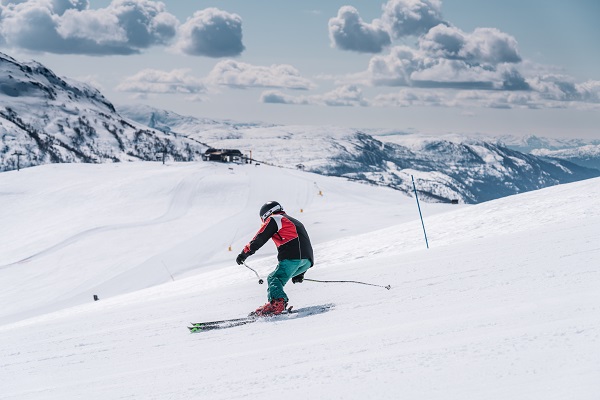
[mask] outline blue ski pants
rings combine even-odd
[[[305,272],[311,267],[311,262],[307,259],[298,259],[286,260],[288,259],[279,261],[279,262],[275,270],[267,277],[268,287],[268,298],[269,302],[274,299],[283,298],[287,302],[288,298],[283,289],[284,285],[292,278]]]

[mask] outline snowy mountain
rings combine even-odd
[[[140,160],[156,160],[164,151],[174,159],[184,161],[200,159],[200,154],[207,148],[194,141],[150,129],[120,116],[110,102],[97,90],[83,83],[57,76],[47,68],[36,62],[22,63],[0,52],[0,171],[16,169],[18,160],[21,167],[50,163],[78,162],[95,163]]]
[[[0,397],[7,400],[122,399],[259,399],[282,396],[289,400],[326,398],[349,399],[505,400],[554,399],[595,400],[600,392],[600,273],[596,265],[600,255],[600,178],[590,179],[473,205],[421,204],[431,248],[426,249],[415,201],[394,190],[291,169],[250,165],[139,162],[104,164],[53,164],[0,174],[0,283]],[[190,321],[241,317],[265,302],[266,291],[252,272],[234,263],[235,255],[259,228],[258,210],[264,201],[276,199],[305,224],[315,247],[316,265],[306,273],[310,279],[357,281],[391,286],[391,290],[358,284],[305,282],[285,286],[292,305],[298,309],[333,303],[333,309],[322,314],[277,321],[263,321],[226,330],[189,334],[186,328]],[[264,278],[276,263],[274,244],[268,243],[247,261]]]
[[[554,157],[541,157],[512,150],[504,145],[480,140],[454,140],[411,137],[409,144],[396,142],[398,138],[391,135],[375,136],[364,131],[336,127],[286,126],[258,123],[244,123],[180,116],[175,113],[141,106],[123,107],[120,112],[97,90],[85,84],[57,76],[38,62],[22,63],[0,52],[0,171],[49,163],[97,163],[160,159],[164,154],[177,161],[192,161],[201,159],[201,154],[209,147],[238,149],[260,162],[290,168],[300,167],[319,174],[335,176],[386,186],[408,193],[413,191],[412,180],[414,175],[420,196],[426,201],[476,203],[559,184],[600,176],[600,171],[576,165],[582,158],[571,158],[575,163]],[[592,161],[587,166],[596,167]]]
[[[573,149],[590,145],[600,145],[600,140],[573,138],[550,138],[540,137],[533,135],[526,136],[502,135],[494,139],[510,148],[526,153],[534,152],[537,150],[548,150],[552,151],[557,150]]]
[[[558,150],[540,149],[532,151],[532,154],[541,157],[545,157],[566,160],[588,168],[600,169],[600,144],[590,144],[572,148],[567,148]]]
[[[141,123],[190,137],[216,148],[238,148],[261,162],[291,168],[302,165],[306,170],[325,175],[338,176],[392,187],[408,193],[413,191],[411,175],[415,177],[420,196],[429,201],[448,202],[455,199],[465,203],[476,203],[559,184],[600,176],[600,171],[583,167],[564,160],[544,158],[515,151],[501,144],[470,139],[455,140],[407,135],[380,135],[376,137],[361,131],[337,127],[283,126],[260,124],[241,124],[230,121],[219,121],[199,119],[149,107],[129,106],[120,108],[123,114]]]
[[[600,169],[600,140],[568,138],[542,138],[534,136],[520,137],[507,135],[497,138],[498,141],[507,147],[522,152],[528,153],[540,157],[565,160],[587,168]]]

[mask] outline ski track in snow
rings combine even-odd
[[[415,201],[384,190],[335,179],[273,168],[195,167],[195,178],[185,179],[174,165],[167,173],[172,180],[156,180],[162,201],[150,203],[134,197],[142,215],[149,215],[160,206],[169,210],[161,216],[175,224],[175,228],[126,230],[134,234],[117,237],[135,267],[112,265],[112,281],[70,262],[67,253],[108,269],[106,261],[90,247],[85,239],[22,265],[0,270],[0,280],[6,284],[0,296],[0,381],[0,398],[9,400],[46,399],[263,399],[267,397],[354,399],[558,399],[595,400],[600,392],[600,269],[600,179],[578,182],[467,207],[422,204],[431,248],[426,250]],[[256,208],[279,192],[289,212],[303,220],[315,244],[317,263],[306,277],[325,280],[345,279],[392,285],[392,290],[358,285],[308,282],[285,286],[293,306],[301,308],[334,302],[335,308],[326,313],[282,321],[260,321],[248,325],[190,335],[185,326],[193,321],[241,317],[265,301],[265,285],[257,285],[252,272],[231,264],[236,253],[221,249],[231,243],[237,252],[259,226]],[[150,261],[154,256],[175,266],[212,251],[212,260],[185,270],[172,281]],[[273,248],[267,245],[248,261],[264,276],[274,265]],[[21,190],[8,174],[0,175],[3,192],[17,193]],[[65,165],[60,171],[36,170],[45,180],[78,167]],[[138,179],[159,169],[126,167]],[[153,277],[157,282],[144,290],[134,289],[139,281]],[[101,166],[94,178],[113,177],[110,166]],[[110,288],[116,293],[101,295],[101,301],[91,303],[91,294]],[[60,197],[45,210],[50,220],[62,201]],[[13,236],[26,243],[27,236],[14,224]],[[191,188],[178,190],[166,182],[186,182]],[[151,256],[143,243],[150,242],[156,248]],[[325,196],[315,195],[315,183],[324,190]],[[158,236],[169,245],[159,246],[153,237]],[[9,204],[0,195],[0,206]],[[63,290],[72,294],[61,299]]]

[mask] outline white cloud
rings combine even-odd
[[[267,66],[257,66],[233,60],[224,60],[219,62],[214,66],[207,79],[211,84],[228,86],[236,88],[248,88],[252,87],[269,88],[281,88],[301,90],[305,90],[313,88],[314,84],[309,80],[300,76],[300,72],[290,65],[282,64]]]
[[[174,38],[178,23],[177,19],[166,11],[165,3],[148,0],[114,0],[108,7],[94,10],[89,8],[89,2],[84,0],[30,0],[25,2],[4,2],[0,15],[0,36],[4,37],[5,45],[12,47],[18,47],[28,50],[64,54],[89,54],[93,55],[134,54],[153,46],[166,44]]]
[[[161,94],[197,94],[206,92],[207,88],[202,80],[190,75],[190,70],[186,69],[176,69],[169,72],[151,69],[145,69],[132,76],[126,78],[123,82],[118,85],[116,89],[120,91],[142,94],[154,93]]]
[[[444,25],[439,25],[434,27],[419,39],[420,48],[432,56],[439,58],[461,60],[471,65],[495,65],[503,63],[519,63],[521,59],[517,47],[517,41],[511,36],[494,28],[477,28],[471,33],[466,33],[456,27]]]
[[[435,26],[446,23],[443,19],[441,13],[441,1],[437,0],[389,0],[383,7],[383,14],[382,19],[387,25],[394,38],[400,38],[408,36],[418,36],[427,32]]]
[[[391,41],[390,36],[379,20],[375,20],[370,24],[365,23],[360,17],[357,10],[353,7],[349,6],[345,6],[339,9],[337,17],[329,19],[329,35],[332,46],[345,50],[369,53],[380,53],[384,47],[390,45]]]
[[[525,90],[530,89],[524,79],[516,68],[506,66],[510,64],[517,64],[521,62],[517,42],[512,36],[493,28],[477,28],[471,33],[464,32],[458,28],[441,21],[439,1],[389,1],[384,7],[385,14],[395,13],[397,21],[411,21],[413,25],[421,21],[410,30],[414,33],[422,33],[415,48],[404,45],[392,47],[388,55],[376,55],[369,61],[368,72],[371,85],[382,86],[434,87],[439,88]],[[432,26],[436,22],[440,23]]]
[[[578,84],[570,77],[562,75],[544,75],[534,77],[528,80],[530,85],[533,90],[541,95],[544,99],[565,102],[579,102],[600,103],[600,81],[588,81]]]
[[[85,54],[92,55],[135,54],[154,46],[169,46],[178,35],[174,47],[184,54],[214,57],[236,56],[242,53],[245,48],[242,42],[242,21],[240,16],[213,8],[198,11],[182,25],[174,15],[167,12],[164,2],[149,0],[114,0],[105,8],[91,9],[88,0],[42,0],[12,1],[2,0],[0,7],[0,44],[32,51],[66,54]]]
[[[381,94],[376,96],[372,103],[374,106],[385,107],[399,107],[422,106],[448,106],[452,104],[452,102],[447,96],[434,91],[426,90],[421,90],[403,89],[395,93]]]
[[[354,74],[355,81],[376,86],[401,86],[423,88],[447,88],[469,90],[473,89],[492,90],[530,90],[529,85],[517,67],[522,61],[515,38],[495,28],[477,28],[468,34],[443,19],[441,11],[441,0],[388,0],[383,6],[381,20],[376,20],[371,24],[365,24],[353,7],[345,6],[340,9],[337,17],[330,20],[330,39],[339,48],[348,50],[379,52],[390,42],[376,41],[374,32],[383,32],[386,28],[390,37],[401,39],[408,36],[414,36],[418,38],[415,46],[400,45],[392,47],[388,54],[374,56],[370,60],[366,74]]]
[[[592,80],[579,84],[577,84],[576,87],[577,90],[580,94],[582,100],[587,101],[593,103],[600,103],[600,81],[590,81]]]
[[[320,96],[317,97],[318,101],[322,101],[325,105],[332,106],[368,106],[369,102],[364,97],[362,89],[356,85],[346,85],[337,88]]]
[[[362,90],[358,85],[344,85],[324,94],[307,96],[291,96],[279,91],[266,91],[262,93],[260,101],[264,103],[286,104],[297,105],[314,105],[337,106],[361,106],[365,107],[371,105],[364,97]]]
[[[215,8],[209,8],[204,10],[198,11],[182,25],[179,30],[179,38],[175,48],[184,53],[189,55],[215,57],[227,57],[240,55],[245,49],[242,40],[242,20],[240,16],[236,14],[231,14]]]
[[[344,50],[368,53],[381,53],[383,49],[391,44],[391,38],[399,39],[409,36],[419,36],[426,33],[432,28],[440,24],[447,24],[441,17],[441,2],[437,0],[389,0],[382,6],[382,19],[374,19],[371,23],[367,23],[362,20],[357,9],[351,6],[344,6],[339,9],[337,16],[329,19],[329,35],[332,46]]]
[[[278,90],[270,90],[262,93],[260,98],[260,102],[264,103],[277,104],[284,104],[305,105],[310,104],[309,98],[302,96],[291,96],[284,93]]]
[[[337,16],[329,20],[330,41],[338,49],[364,52],[381,53],[387,45],[391,46],[387,54],[379,54],[371,57],[366,71],[350,74],[343,77],[325,77],[340,83],[381,87],[406,87],[397,93],[380,94],[370,101],[365,99],[363,103],[375,106],[396,106],[423,105],[507,108],[530,108],[571,107],[596,107],[600,102],[600,80],[577,83],[570,77],[549,72],[552,68],[545,66],[537,66],[523,59],[519,53],[517,40],[511,35],[492,27],[479,27],[470,32],[465,32],[443,19],[440,0],[389,0],[383,5],[381,18],[369,24],[363,21],[355,7],[345,6],[339,9]],[[328,104],[326,95],[306,96],[300,102],[298,97],[291,98],[282,94],[271,94],[270,101],[292,104]],[[393,46],[384,38],[403,39],[410,36],[416,37],[415,45],[411,46],[405,44]],[[357,105],[361,102],[344,101],[344,96],[338,93],[340,104]],[[436,91],[437,96],[426,90],[445,89]],[[329,94],[335,99],[334,91]]]
[[[64,39],[69,40],[93,41],[97,46],[108,45],[119,43],[125,43],[127,40],[127,34],[124,28],[119,25],[118,17],[114,14],[96,10],[74,11],[69,10],[65,12],[58,22],[56,29],[57,33]]]
[[[412,86],[412,73],[426,68],[428,64],[428,60],[418,51],[406,46],[397,46],[391,49],[389,55],[377,56],[372,57],[369,63],[368,72],[372,84],[383,86]]]

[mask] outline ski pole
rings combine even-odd
[[[250,267],[244,261],[242,262],[244,266],[254,272],[255,274],[259,279],[258,283],[263,285],[264,281],[257,272],[257,271]]]
[[[307,281],[323,283],[353,283],[372,286],[381,287],[386,289],[389,290],[391,289],[391,285],[388,285],[384,286],[375,284],[356,281],[340,280],[335,281],[325,280],[318,280],[305,278],[302,280]]]
[[[427,249],[429,249],[428,241],[422,215],[417,192],[413,174],[411,175],[415,196],[418,207],[420,217],[422,224],[424,234],[426,243]]]

